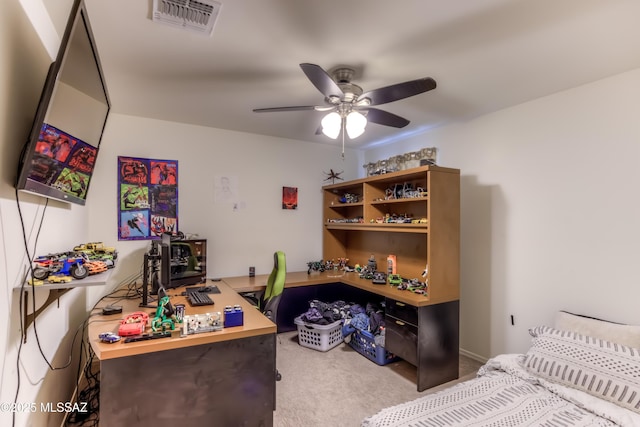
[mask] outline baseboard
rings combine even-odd
[[[472,352],[470,352],[461,348],[460,347],[459,352],[460,354],[465,356],[482,363],[486,363],[488,360],[487,358],[483,357]]]

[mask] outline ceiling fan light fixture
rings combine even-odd
[[[324,117],[321,122],[322,128],[322,132],[327,136],[332,139],[337,139],[340,133],[341,129],[342,119],[340,115],[336,112],[331,112]]]
[[[358,137],[364,133],[365,128],[367,124],[367,120],[364,115],[356,111],[352,111],[347,115],[346,120],[346,129],[350,139],[354,139]]]

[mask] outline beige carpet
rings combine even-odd
[[[442,388],[441,386],[418,393],[415,385],[416,368],[403,361],[395,362],[384,366],[380,366],[359,354],[348,345],[343,343],[325,353],[299,345],[296,331],[277,334],[277,367],[282,376],[282,380],[276,383],[277,395],[276,410],[274,414],[274,427],[313,427],[317,426],[336,427],[359,427],[363,418],[374,414],[383,408],[418,398]],[[481,363],[460,355],[460,380],[473,378]]]

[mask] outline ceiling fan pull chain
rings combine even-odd
[[[341,120],[341,125],[342,129],[341,134],[342,132],[342,158],[344,162],[345,152],[345,120],[343,117]]]

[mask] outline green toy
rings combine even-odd
[[[173,308],[170,303],[169,295],[164,297],[160,298],[158,302],[158,306],[156,310],[156,314],[153,320],[151,325],[154,332],[156,332],[160,330],[164,332],[168,328],[174,331],[176,319]]]

